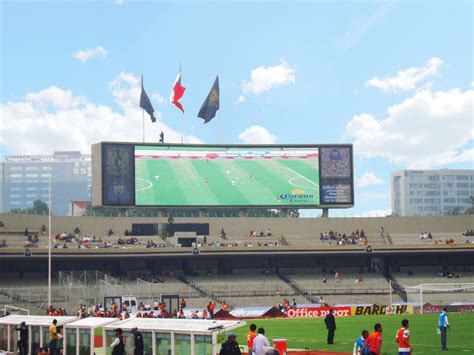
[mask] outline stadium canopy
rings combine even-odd
[[[230,313],[233,317],[241,319],[246,318],[250,319],[251,318],[267,318],[265,317],[272,318],[279,317],[283,316],[282,312],[274,306],[270,307],[242,307],[233,309]]]
[[[15,329],[24,321],[28,327],[29,334],[28,347],[28,353],[32,354],[37,353],[40,348],[45,347],[49,347],[49,327],[55,318],[57,321],[57,326],[62,326],[73,321],[77,320],[77,317],[72,317],[60,316],[56,317],[52,316],[39,316],[17,315],[12,315],[0,318],[0,351],[3,350],[9,352],[13,352],[17,351],[18,332]]]
[[[103,336],[102,327],[109,324],[116,323],[118,319],[114,318],[89,317],[68,323],[64,326],[64,334],[63,347],[68,355],[79,354],[83,355],[88,353],[92,355],[96,352],[96,348],[101,349],[103,346]]]
[[[218,352],[219,341],[218,336],[231,330],[245,325],[246,323],[241,321],[199,320],[177,319],[131,318],[126,320],[116,322],[103,327],[103,354],[107,353],[107,349],[115,338],[115,334],[114,329],[121,328],[126,339],[126,353],[131,353],[133,345],[133,336],[130,331],[136,327],[143,334],[144,346],[145,352],[156,354],[184,354],[197,355],[214,354]]]

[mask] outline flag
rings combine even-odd
[[[140,107],[146,111],[150,116],[150,118],[152,122],[156,122],[156,119],[153,114],[154,114],[154,109],[148,96],[144,88],[143,83],[143,75],[142,73],[141,84]]]
[[[204,123],[210,122],[215,116],[220,107],[219,79],[217,75],[215,81],[207,97],[202,105],[198,114],[198,117],[204,119]]]
[[[184,109],[182,105],[179,101],[183,96],[186,89],[185,87],[181,85],[181,67],[179,72],[174,83],[170,97],[170,102],[173,104],[184,113]]]

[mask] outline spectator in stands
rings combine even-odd
[[[179,302],[179,308],[182,309],[186,308],[186,302],[184,298],[181,298]]]
[[[239,346],[236,340],[236,335],[232,332],[228,334],[228,338],[227,341],[222,344],[220,350],[219,355],[234,355],[236,354],[240,355],[241,353]]]
[[[294,308],[298,307],[297,306],[297,304],[295,298],[293,298],[291,303],[291,307]]]
[[[363,330],[360,338],[356,339],[354,346],[353,353],[353,355],[369,355],[370,353],[370,348],[368,347],[367,346],[363,352],[361,350],[364,345],[365,342],[369,335],[369,334],[368,330]]]
[[[204,308],[201,315],[201,319],[207,319],[208,317],[208,311],[205,309]]]
[[[381,226],[379,232],[380,237],[382,237],[383,239],[384,235],[384,228],[385,227]]]
[[[265,335],[265,331],[264,328],[260,327],[259,329],[258,327],[258,334],[254,339],[253,346],[254,354],[257,355],[264,355],[265,353],[265,347],[269,347],[270,343],[268,339]]]
[[[319,300],[319,304],[321,305],[325,304],[323,297],[324,296],[320,296]]]
[[[340,281],[341,276],[340,272],[336,271],[335,271],[334,275],[335,279],[335,283],[336,283]]]
[[[248,348],[248,353],[249,355],[253,355],[254,354],[253,347],[254,340],[256,336],[257,336],[256,331],[257,328],[255,324],[251,324],[250,326],[250,330],[247,334],[246,336]]]
[[[224,228],[221,228],[220,236],[222,239],[226,239],[226,232]]]
[[[228,311],[228,305],[227,305],[225,300],[224,300],[221,306],[221,309],[225,311]]]
[[[1,241],[3,242],[0,244],[0,248],[4,248],[7,247],[6,240],[5,239]]]
[[[266,236],[271,237],[272,236],[272,232],[269,227],[266,232]]]
[[[334,334],[336,329],[336,325],[335,318],[333,309],[329,309],[329,314],[325,317],[324,321],[327,329],[328,331],[327,340],[327,344],[334,344]]]
[[[192,312],[191,317],[193,319],[198,319],[198,312],[200,311],[196,310]]]
[[[442,351],[444,351],[448,350],[447,347],[447,330],[451,328],[450,327],[448,319],[447,309],[445,306],[442,311],[439,315],[438,324],[440,332],[441,339],[441,343]]]
[[[20,355],[27,355],[28,353],[28,327],[27,327],[25,322],[24,321],[20,324],[19,328],[15,328],[17,329],[15,330],[19,332],[19,339],[17,343],[18,349]]]
[[[376,323],[374,327],[374,332],[370,334],[368,338],[366,340],[361,350],[362,354],[367,347],[368,347],[370,351],[369,352],[370,355],[380,355],[381,353],[382,341],[382,334],[383,328],[381,324],[380,323]]]
[[[325,283],[326,285],[327,281],[327,276],[325,275],[323,275],[323,283]]]
[[[355,283],[361,283],[363,282],[363,278],[362,275],[358,275],[360,276],[356,277]]]

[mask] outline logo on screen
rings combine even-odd
[[[311,202],[309,201],[315,198],[314,194],[309,194],[305,192],[306,191],[299,189],[295,189],[297,190],[291,190],[290,193],[287,193],[279,195],[277,199],[280,201],[283,201],[288,203],[297,204],[305,204]]]

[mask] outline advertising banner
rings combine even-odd
[[[394,314],[413,314],[414,310],[412,305],[396,305],[392,306],[374,305],[368,306],[353,306],[351,311],[353,315],[373,315]]]
[[[351,307],[310,307],[308,308],[292,308],[288,309],[287,314],[287,318],[317,318],[324,317],[328,314],[330,309],[333,309],[335,317],[346,316],[351,316]]]

